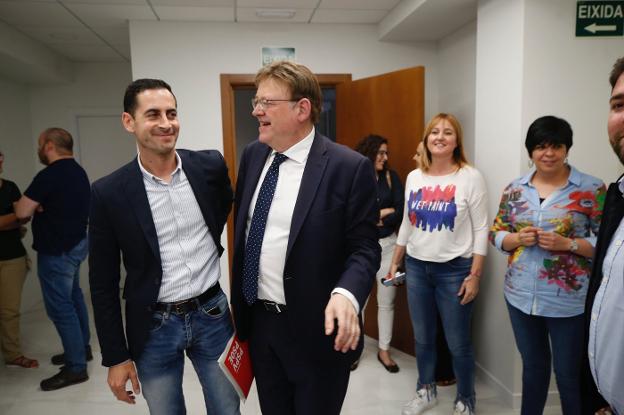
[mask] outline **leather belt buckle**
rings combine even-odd
[[[172,308],[171,312],[175,314],[177,314],[182,315],[187,313],[188,309],[187,304],[188,306],[188,302],[181,302],[183,303],[173,304],[171,308]]]
[[[261,302],[264,306],[265,310],[276,314],[280,314],[286,310],[286,306],[270,301],[265,301],[267,300]]]

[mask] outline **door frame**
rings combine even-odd
[[[220,74],[221,109],[222,117],[223,142],[224,158],[226,163],[229,168],[229,177],[234,189],[236,186],[236,177],[237,173],[236,158],[236,131],[235,108],[235,100],[234,93],[235,89],[244,88],[255,87],[255,74]],[[334,87],[338,84],[352,81],[352,74],[320,74],[316,75],[321,87]],[[232,276],[231,274],[234,244],[234,234],[233,211],[228,215],[227,226],[227,238],[228,254],[229,274],[230,284]]]

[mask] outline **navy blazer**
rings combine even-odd
[[[96,328],[102,352],[102,365],[111,366],[129,359],[135,360],[140,356],[148,336],[152,313],[150,308],[157,300],[162,277],[162,269],[159,246],[153,218],[138,161],[134,160],[107,176],[93,183],[92,187],[89,229],[89,277]],[[201,151],[177,150],[182,162],[182,167],[188,179],[206,223],[220,255],[223,251],[220,238],[230,210],[233,196],[226,165],[221,154],[213,150]],[[124,286],[126,329],[124,333],[119,292],[121,259],[127,274]]]
[[[360,355],[363,343],[361,337],[358,349],[345,354],[333,350],[334,336],[325,336],[324,331],[324,310],[335,287],[345,288],[353,294],[362,308],[371,290],[380,261],[377,224],[379,216],[375,174],[370,160],[342,145],[337,144],[317,133],[313,141],[304,171],[292,218],[283,278],[290,328],[300,342],[301,350],[316,358],[333,360],[340,359],[351,362]],[[242,270],[244,258],[246,225],[250,204],[263,168],[272,149],[266,145],[254,140],[242,153],[237,181],[235,203],[235,240],[233,264],[232,299],[233,313],[238,334],[243,340],[249,336],[251,310],[242,295]]]
[[[598,392],[590,369],[588,357],[589,331],[594,300],[602,281],[603,275],[602,271],[604,259],[612,238],[620,223],[624,215],[624,198],[619,188],[619,183],[611,183],[608,189],[605,200],[604,208],[596,245],[592,267],[592,272],[588,288],[585,307],[585,334],[582,381],[582,391],[581,395],[583,404],[582,413],[592,415],[599,409],[608,405],[607,403]]]

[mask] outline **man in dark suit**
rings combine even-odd
[[[139,153],[136,159],[93,184],[89,231],[90,236],[89,259],[91,292],[96,326],[102,353],[102,364],[109,367],[108,384],[118,400],[134,403],[140,380],[151,414],[186,414],[182,387],[184,352],[191,359],[201,383],[208,414],[239,414],[239,398],[218,365],[218,358],[234,331],[226,298],[219,286],[221,245],[220,238],[232,201],[232,191],[223,157],[216,151],[195,152],[175,149],[179,128],[176,100],[169,85],[159,79],[140,79],[130,84],[125,93],[122,120],[124,128],[135,136]],[[124,289],[126,329],[124,333],[119,294],[121,258],[127,274]],[[132,391],[125,391],[128,380],[132,383]]]
[[[606,196],[602,220],[596,246],[592,272],[586,300],[586,351],[583,391],[583,414],[591,414],[608,403],[616,414],[624,414],[624,398],[622,394],[622,386],[624,382],[624,333],[622,300],[624,296],[624,211],[624,181],[621,176],[618,181],[610,185]],[[612,89],[607,127],[610,143],[619,160],[624,164],[624,56],[615,62],[609,78]]]
[[[256,76],[257,93],[252,102],[253,114],[259,121],[259,139],[247,146],[242,155],[237,180],[235,206],[235,247],[233,269],[232,302],[237,330],[241,338],[250,340],[250,351],[262,412],[266,414],[339,414],[347,389],[351,363],[359,357],[363,346],[360,313],[370,292],[380,260],[377,230],[378,214],[375,177],[371,162],[367,158],[316,133],[314,128],[321,111],[321,91],[315,76],[305,66],[289,62],[277,62],[262,68]]]

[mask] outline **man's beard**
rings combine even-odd
[[[49,163],[47,158],[45,154],[41,151],[39,151],[38,154],[39,159],[42,164],[47,166]]]
[[[620,138],[615,140],[616,141],[611,141],[611,145],[615,153],[619,159],[622,164],[624,165],[624,137]]]

